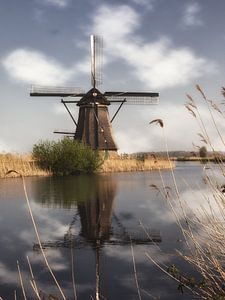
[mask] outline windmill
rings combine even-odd
[[[91,35],[91,84],[92,88],[86,93],[81,89],[77,88],[34,86],[31,87],[30,96],[61,97],[61,102],[64,106],[69,114],[76,128],[75,132],[55,131],[57,133],[72,136],[77,140],[89,146],[94,150],[117,151],[117,146],[114,140],[111,125],[123,105],[149,105],[158,103],[158,93],[146,92],[132,92],[112,91],[108,91],[101,93],[98,88],[102,81],[101,63],[102,53],[102,38],[99,36]],[[76,104],[79,108],[78,120],[76,121],[69,108],[69,104]],[[118,107],[111,119],[109,118],[108,105],[118,105]],[[73,96],[76,100],[72,100]]]

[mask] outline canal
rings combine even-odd
[[[197,275],[178,253],[177,250],[185,254],[187,251],[185,242],[170,205],[178,214],[180,223],[185,222],[182,218],[171,172],[164,170],[163,171],[105,174],[89,176],[74,176],[62,178],[44,177],[25,178],[26,187],[32,210],[46,255],[50,265],[67,299],[74,299],[73,279],[75,283],[77,299],[96,299],[96,294],[102,299],[138,299],[139,295],[143,299],[182,299],[192,299],[190,293],[184,289],[183,295],[178,289],[178,283],[172,280],[155,265],[153,260],[165,269],[173,264],[185,274]],[[26,293],[28,299],[36,299],[30,284],[31,277],[27,260],[28,255],[33,270],[35,281],[43,299],[61,299],[60,294],[44,262],[27,207],[21,178],[13,179],[9,178],[0,180],[0,227],[1,239],[0,262],[0,296],[4,299],[13,299],[16,290],[17,299],[22,299],[22,294],[17,267],[18,261]],[[192,208],[205,203],[202,194],[207,193],[207,187],[204,181],[205,167],[198,163],[178,163],[175,172],[176,183],[179,191],[179,197]]]

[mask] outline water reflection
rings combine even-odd
[[[75,213],[68,227],[67,231],[64,235],[61,240],[41,242],[44,248],[57,248],[61,247],[70,248],[81,248],[90,245],[95,254],[95,276],[96,282],[95,295],[96,299],[100,299],[101,291],[100,283],[101,283],[101,257],[102,249],[105,244],[110,245],[123,245],[140,244],[161,243],[161,238],[158,231],[146,228],[145,231],[140,227],[133,228],[125,226],[120,218],[114,211],[115,201],[117,190],[117,185],[114,177],[97,175],[95,176],[87,176],[67,178],[66,181],[55,178],[50,179],[50,184],[47,189],[40,185],[36,191],[35,199],[44,206],[51,207],[55,207],[63,209],[68,208],[74,208]],[[123,213],[122,219],[132,220],[132,215]],[[34,250],[39,250],[39,245],[34,243]],[[78,234],[76,234],[77,228],[80,228]],[[43,194],[43,187],[45,191]]]
[[[65,179],[54,178],[50,178],[50,184],[46,186],[46,181],[43,182],[43,185],[37,185],[36,194],[34,199],[44,206],[62,208],[74,208],[75,213],[68,227],[68,230],[61,241],[43,243],[44,247],[57,247],[61,246],[68,247],[80,247],[84,242],[91,243],[93,247],[101,245],[105,243],[114,244],[123,244],[130,243],[130,237],[134,243],[143,244],[153,242],[161,242],[161,238],[156,230],[147,230],[147,234],[138,228],[126,228],[120,218],[115,214],[113,209],[117,190],[116,182],[113,177],[107,176],[96,175],[94,176],[87,176],[73,177]],[[73,234],[73,229],[77,224],[80,220],[80,230],[79,235]],[[132,215],[123,213],[123,219],[131,219]]]
[[[159,263],[168,265],[173,264],[188,274],[189,267],[175,254],[175,248],[182,252],[186,249],[180,231],[176,224],[174,216],[163,197],[155,191],[150,188],[150,184],[161,185],[161,179],[158,172],[135,173],[59,178],[26,178],[27,190],[43,244],[46,248],[49,261],[67,295],[67,299],[73,299],[70,268],[71,269],[70,247],[74,255],[78,299],[91,299],[90,295],[101,294],[108,299],[135,299],[136,290],[131,252],[130,235],[132,239],[139,283],[142,289],[142,299],[150,299],[143,290],[149,291],[154,297],[169,300],[180,299],[176,284],[170,280],[145,257],[146,251]],[[0,181],[0,231],[1,235],[0,268],[0,296],[6,299],[12,299],[14,289],[20,290],[16,268],[16,260],[19,260],[27,278],[29,278],[26,259],[26,255],[30,256],[33,267],[40,289],[49,294],[53,293],[57,294],[46,269],[43,265],[41,256],[38,251],[33,251],[35,236],[26,207],[23,190],[20,179],[8,179]],[[197,202],[202,205],[204,201],[199,194],[205,187],[202,177],[202,167],[188,164],[178,166],[175,171],[182,200],[186,201],[192,208]],[[164,171],[162,173],[166,186],[173,186],[170,172]],[[147,229],[151,235],[149,240],[139,225],[139,220],[148,228],[157,228],[158,230]],[[189,295],[184,294],[181,299],[190,299]],[[188,186],[183,178],[192,183]],[[158,246],[154,245],[161,240],[162,235],[162,241]],[[193,195],[193,187],[197,194]]]
[[[103,176],[95,175],[93,176],[84,175],[80,176],[73,176],[64,178],[54,177],[44,178],[40,178],[38,184],[34,186],[34,201],[40,204],[45,207],[52,208],[59,208],[68,209],[75,208],[78,202],[86,201],[88,199],[94,199],[99,193],[108,193],[110,199],[114,198],[116,189],[115,182],[110,177],[104,178]]]

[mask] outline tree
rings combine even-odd
[[[204,146],[202,146],[199,150],[199,156],[202,158],[206,158],[207,156],[207,148]]]
[[[65,138],[57,142],[53,141],[42,141],[39,143],[34,145],[32,154],[34,159],[38,164],[41,168],[46,169],[50,171],[55,175],[66,175],[84,173],[92,173],[98,169],[101,164],[101,160],[99,155],[97,151],[94,151],[89,147],[68,138]]]

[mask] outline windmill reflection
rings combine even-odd
[[[118,217],[113,211],[116,193],[116,183],[113,179],[113,177],[101,175],[97,176],[82,177],[82,188],[78,189],[79,181],[77,177],[71,184],[70,196],[72,196],[76,201],[76,205],[77,211],[72,220],[62,240],[43,242],[42,245],[43,248],[55,247],[80,248],[90,245],[95,252],[96,293],[96,299],[100,299],[100,261],[101,251],[105,244],[112,245],[129,245],[130,247],[131,239],[133,244],[142,244],[157,243],[161,242],[161,238],[158,232],[147,229],[147,233],[140,227],[136,226],[136,228],[127,228],[123,224],[123,217]],[[57,199],[57,205],[63,207],[64,207],[63,201],[59,202]],[[76,234],[76,230],[80,222],[80,229],[79,234]],[[40,245],[34,244],[34,250],[38,250]],[[49,198],[54,206],[53,200],[52,193]],[[69,200],[65,199],[68,207]],[[63,195],[62,189],[59,194]],[[53,190],[55,195],[55,188],[49,190]],[[65,192],[68,197],[68,190]],[[45,193],[45,201],[47,199]],[[43,200],[40,201],[43,205]],[[85,194],[86,199],[83,198]],[[75,193],[71,192],[72,189]],[[85,187],[85,193],[83,190]]]
[[[104,242],[104,240],[108,240],[110,237],[111,222],[112,218],[113,206],[114,201],[116,192],[116,186],[114,181],[98,181],[98,188],[96,189],[96,193],[89,198],[84,202],[78,202],[77,205],[80,218],[81,226],[80,236],[81,236],[94,243],[97,241]]]

